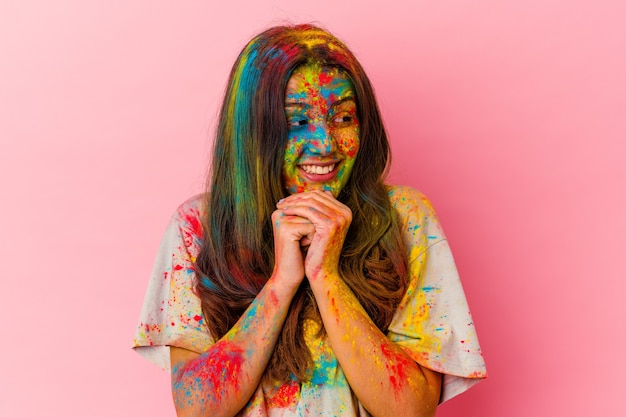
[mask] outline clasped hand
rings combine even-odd
[[[275,249],[275,264],[274,273],[280,275],[286,282],[298,286],[305,276],[311,281],[322,279],[326,276],[338,274],[338,264],[345,237],[352,219],[352,214],[349,208],[334,198],[330,192],[316,190],[291,195],[277,203],[277,209],[272,215]]]

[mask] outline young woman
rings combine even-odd
[[[232,70],[221,112],[208,191],[185,202],[173,216],[160,248],[134,342],[135,350],[171,373],[175,406],[179,416],[433,416],[438,404],[460,393],[487,375],[468,308],[449,247],[431,205],[421,193],[407,187],[388,186],[383,182],[389,160],[389,145],[370,82],[352,52],[330,33],[310,25],[274,27],[255,37],[241,52]]]

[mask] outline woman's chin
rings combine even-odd
[[[308,187],[307,186],[307,191],[313,191],[315,190],[331,192],[332,194],[335,198],[339,195],[340,189],[338,185],[336,184],[312,184],[312,186]]]

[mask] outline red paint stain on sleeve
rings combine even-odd
[[[200,219],[200,214],[197,210],[193,210],[189,212],[184,212],[180,213],[181,218],[184,222],[184,227],[180,228],[185,242],[185,246],[188,248],[192,248],[194,245],[198,245],[202,240],[203,236],[203,230],[202,223]]]

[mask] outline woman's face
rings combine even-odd
[[[290,194],[319,189],[330,191],[336,197],[347,182],[359,149],[359,125],[357,114],[354,89],[348,77],[340,69],[311,65],[303,65],[296,69],[289,80],[286,88],[285,109],[289,130],[282,171],[283,183],[285,188]]]

